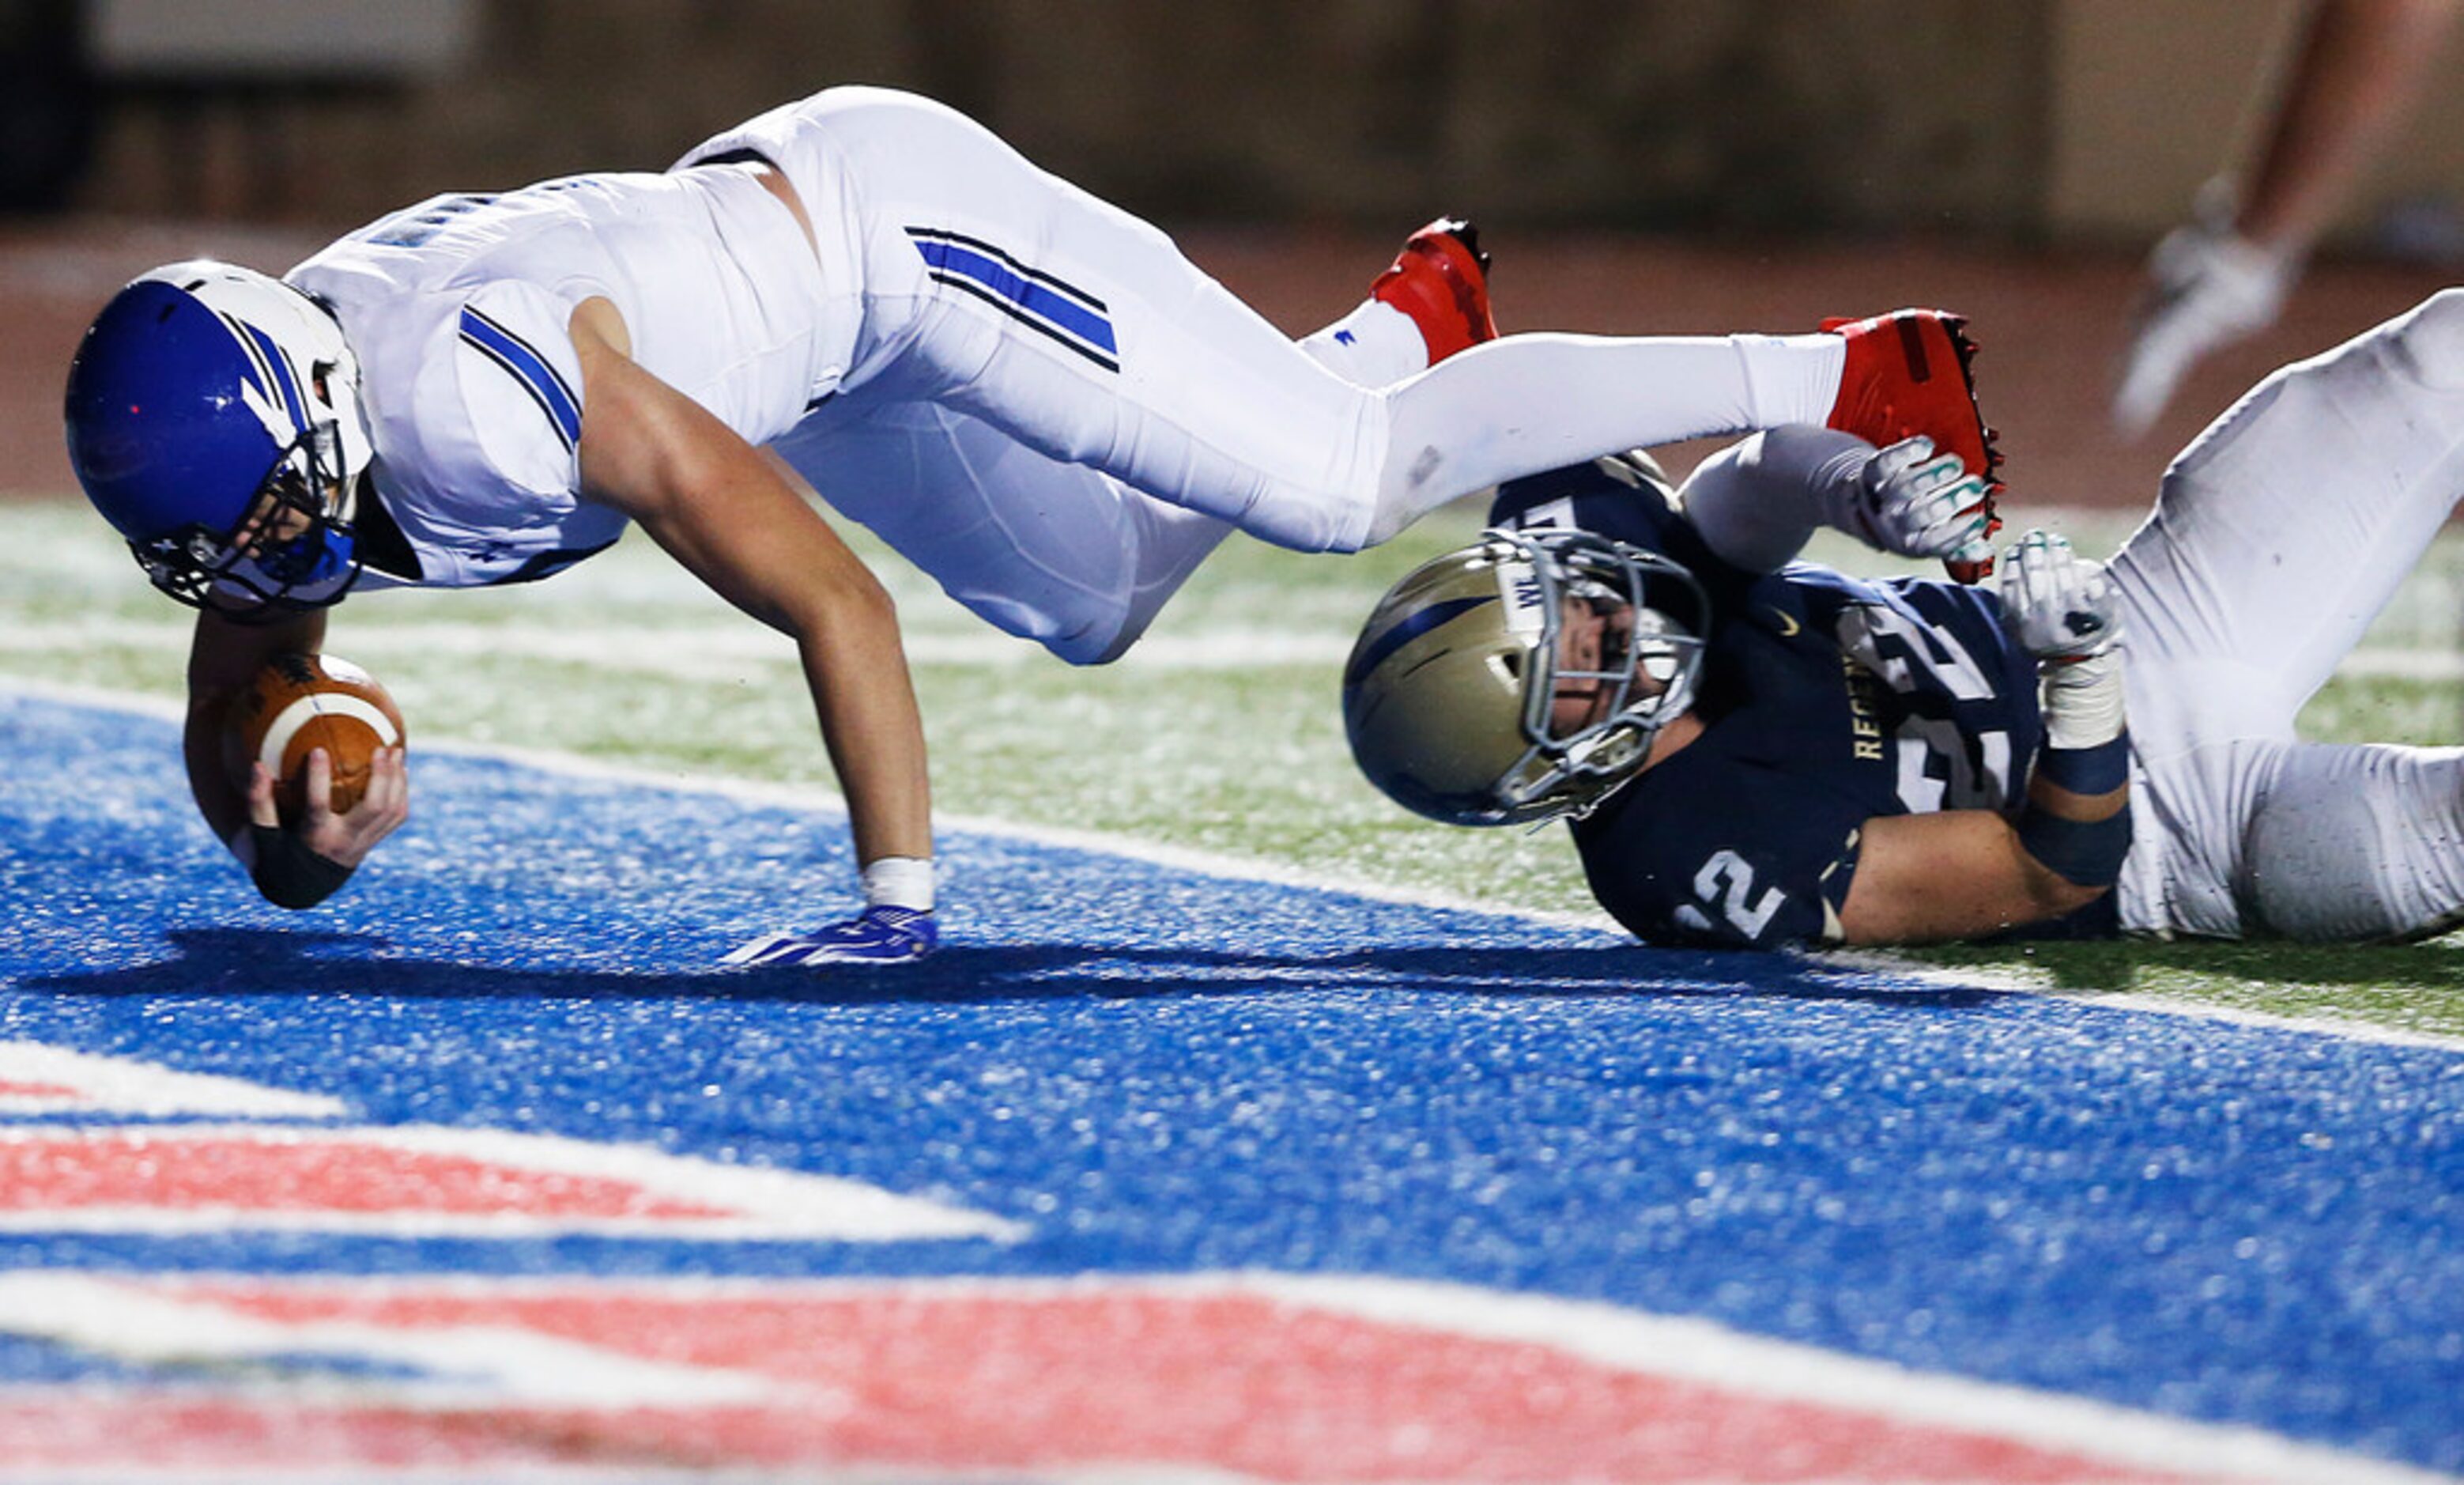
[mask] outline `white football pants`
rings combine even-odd
[[[1836,336],[1618,339],[1559,335],[1507,337],[1389,386],[1417,366],[1350,366],[1331,371],[1190,263],[1162,233],[1039,169],[986,130],[943,106],[895,91],[841,87],[770,112],[697,146],[681,164],[749,149],[783,170],[815,226],[830,313],[855,316],[853,354],[835,393],[772,447],[835,507],[872,529],[985,619],[1082,663],[1118,654],[1229,526],[1296,550],[1358,550],[1447,500],[1513,477],[1615,451],[1828,416],[1845,354]]]
[[[2360,639],[2464,496],[2464,291],[2449,291],[2331,351],[2271,374],[2188,447],[2167,472],[2154,511],[2110,566],[2125,610],[2125,672],[2133,753],[2133,846],[2117,892],[2123,929],[2143,933],[2341,939],[2403,937],[2438,930],[2464,914],[2464,749],[2305,743],[2295,736],[2296,715]]]

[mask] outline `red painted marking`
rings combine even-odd
[[[345,1320],[406,1330],[512,1326],[669,1364],[696,1364],[773,1378],[781,1392],[761,1405],[703,1408],[522,1407],[449,1411],[197,1400],[194,1387],[141,1395],[64,1389],[65,1407],[0,1406],[0,1438],[42,1441],[19,1466],[256,1466],[569,1465],[1027,1472],[1083,1467],[1202,1469],[1289,1482],[1453,1481],[1992,1482],[1996,1485],[2161,1485],[2183,1478],[1951,1428],[1907,1423],[1852,1407],[1781,1401],[1593,1363],[1550,1347],[1413,1329],[1239,1295],[941,1295],[888,1290],[843,1296],[457,1289],[413,1291],[157,1280],[148,1289],[283,1323]]]
[[[85,1098],[84,1091],[68,1085],[0,1079],[0,1097],[55,1098]]]
[[[121,1207],[359,1213],[405,1211],[449,1215],[506,1213],[541,1217],[688,1219],[734,1216],[728,1209],[656,1196],[626,1181],[531,1169],[472,1158],[345,1141],[285,1141],[134,1135],[0,1142],[0,1210],[30,1211]]]

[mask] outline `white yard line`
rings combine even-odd
[[[625,675],[648,674],[708,680],[721,677],[721,666],[793,668],[799,663],[791,641],[755,624],[682,618],[673,623],[563,628],[553,625],[420,620],[357,626],[340,651],[356,657],[408,655],[491,656],[561,664]],[[1339,667],[1351,653],[1351,636],[1313,629],[1214,628],[1199,633],[1151,633],[1111,668],[1131,670],[1204,671],[1279,667]],[[185,651],[190,632],[184,618],[157,620],[104,618],[0,627],[0,653],[52,654],[102,647]],[[1006,667],[1063,664],[1035,644],[969,621],[959,629],[913,624],[902,637],[912,664]],[[2464,678],[2464,651],[2374,647],[2353,651],[2336,672],[2345,678],[2452,682]]]
[[[2192,998],[2131,992],[2068,991],[2053,984],[2049,973],[2018,965],[1947,967],[1920,962],[1889,950],[1835,950],[1804,957],[1808,964],[1821,967],[1867,971],[1959,988],[1979,988],[2064,1000],[2086,1006],[2180,1016],[2239,1026],[2321,1035],[2376,1045],[2464,1052],[2464,1035],[2415,1031],[2327,1015],[2289,1015],[2221,1005]]]
[[[1401,905],[1478,913],[1558,928],[1588,929],[1622,940],[1624,932],[1606,913],[1562,913],[1500,905],[1461,895],[1363,882],[1284,865],[1097,832],[985,817],[941,814],[935,823],[957,831],[1105,854],[1221,879],[1325,891]],[[2046,977],[2014,967],[1946,968],[1883,951],[1835,951],[1802,957],[1801,962],[1817,970],[1877,973],[1949,986],[2024,993],[2082,1004],[2314,1034],[2371,1044],[2464,1052],[2464,1035],[2415,1031],[2333,1017],[2278,1015],[2172,996],[2069,992],[2047,983]],[[742,803],[845,816],[843,798],[819,787],[711,777],[599,761],[547,750],[434,741],[421,743],[426,750],[509,763],[568,776],[724,797]],[[163,698],[0,676],[0,692],[178,720],[181,708]]]
[[[741,623],[615,627],[594,626],[587,630],[455,623],[357,627],[339,650],[353,656],[379,659],[393,655],[497,657],[572,665],[616,674],[646,674],[706,680],[721,678],[724,666],[793,669],[799,664],[792,642],[758,626]],[[1350,641],[1320,632],[1214,631],[1191,636],[1152,635],[1115,665],[1133,670],[1221,670],[1286,666],[1340,667],[1349,653]],[[179,623],[104,619],[0,629],[0,653],[55,654],[104,647],[163,650],[185,650],[189,629]],[[904,654],[913,664],[1005,667],[1062,664],[1035,644],[979,627],[970,632],[908,631],[903,637]]]
[[[1282,865],[1093,831],[941,812],[935,825],[963,832],[1101,853],[1220,878],[1327,891],[1402,905],[1476,912],[1561,927],[1595,930],[1622,937],[1622,931],[1606,913],[1569,914],[1497,906],[1469,897],[1366,883]],[[552,750],[421,739],[420,750],[514,764],[565,776],[722,797],[745,804],[819,812],[844,818],[844,799],[834,791],[815,787],[701,775],[606,762]],[[177,721],[182,708],[165,698],[0,676],[0,694],[14,694]]]

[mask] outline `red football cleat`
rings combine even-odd
[[[1984,424],[1974,394],[1970,365],[1977,346],[1964,332],[1966,318],[1938,310],[1910,308],[1859,321],[1828,320],[1819,329],[1843,336],[1847,349],[1840,388],[1826,424],[1881,447],[1922,433],[1939,450],[1956,454],[1969,471],[1987,480],[1982,505],[1987,518],[1984,535],[1989,538],[2002,526],[1993,505],[2004,485],[1995,476],[2001,461],[1994,431]],[[1956,581],[1972,584],[1992,572],[1993,561],[1989,545],[1982,556],[1946,559],[1946,567]]]
[[[1469,346],[1497,338],[1488,294],[1489,256],[1479,249],[1477,229],[1466,220],[1440,217],[1412,233],[1392,265],[1372,283],[1370,296],[1409,315],[1423,335],[1431,366]]]

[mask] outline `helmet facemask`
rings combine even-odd
[[[199,523],[147,542],[131,542],[131,552],[155,587],[179,602],[245,623],[266,622],[339,602],[355,582],[362,565],[350,518],[357,501],[342,473],[334,423],[327,421],[302,433],[269,473],[249,511],[235,529],[216,534]]]
[[[1489,532],[1488,541],[1509,543],[1529,573],[1529,601],[1518,603],[1510,627],[1532,627],[1523,689],[1522,729],[1529,750],[1498,783],[1499,802],[1517,820],[1587,813],[1647,762],[1655,736],[1691,704],[1702,659],[1709,605],[1693,575],[1664,557],[1579,531]],[[1568,666],[1563,653],[1568,613],[1579,608],[1600,622],[1600,655],[1588,669]],[[1587,708],[1587,720],[1568,729],[1552,717],[1561,692],[1583,683],[1607,690],[1606,700]]]

